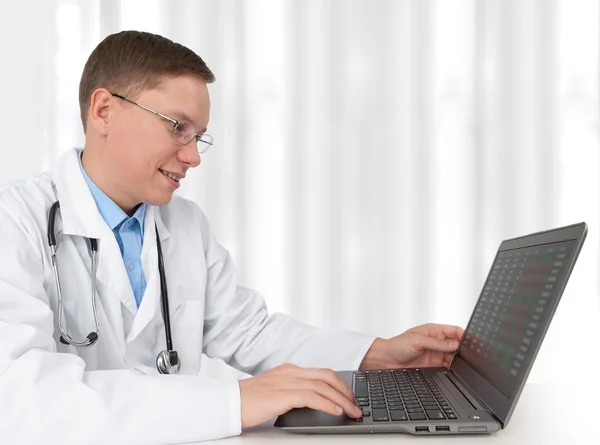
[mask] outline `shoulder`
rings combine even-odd
[[[0,186],[0,212],[10,215],[14,218],[32,215],[45,214],[52,202],[56,199],[50,176],[46,172],[30,178],[13,181]]]
[[[0,185],[0,232],[3,237],[19,238],[24,235],[33,245],[37,246],[43,241],[47,223],[47,216],[49,208],[56,198],[53,190],[51,178],[45,173],[37,176]]]

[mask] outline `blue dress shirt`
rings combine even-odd
[[[146,208],[146,204],[140,205],[133,216],[129,217],[124,211],[101,190],[97,186],[89,177],[83,167],[81,160],[82,150],[79,153],[79,164],[83,175],[94,198],[101,215],[113,232],[118,243],[124,263],[134,294],[137,306],[139,308],[146,286],[146,282],[141,263],[141,251],[143,242],[144,224],[144,220]]]

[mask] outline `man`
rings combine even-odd
[[[0,397],[0,433],[6,443],[178,443],[230,436],[296,407],[311,407],[334,415],[361,416],[350,389],[332,370],[448,365],[463,332],[461,328],[441,325],[420,326],[388,340],[309,327],[281,314],[268,315],[262,298],[254,291],[238,286],[230,256],[214,239],[204,214],[195,204],[173,195],[190,168],[197,167],[213,140],[206,133],[210,106],[207,85],[215,78],[200,57],[185,47],[157,35],[130,31],[111,35],[98,45],[87,61],[80,83],[81,116],[86,138],[84,151],[72,150],[63,155],[52,172],[5,186],[0,192]],[[255,376],[238,382],[198,377],[202,352]],[[163,316],[165,300],[170,306]],[[161,375],[179,370],[179,375]]]

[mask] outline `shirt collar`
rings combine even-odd
[[[129,218],[127,214],[111,199],[93,182],[84,169],[81,160],[83,150],[78,150],[78,160],[81,171],[88,186],[92,194],[101,215],[111,229],[114,230],[122,223]],[[142,203],[135,212],[132,218],[136,218],[139,223],[142,235],[144,232],[144,223],[146,207],[146,203]]]

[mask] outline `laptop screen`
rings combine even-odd
[[[465,362],[506,397],[511,400],[527,375],[558,303],[578,249],[578,240],[568,240],[499,251],[492,266],[487,280],[469,323],[457,354]]]

